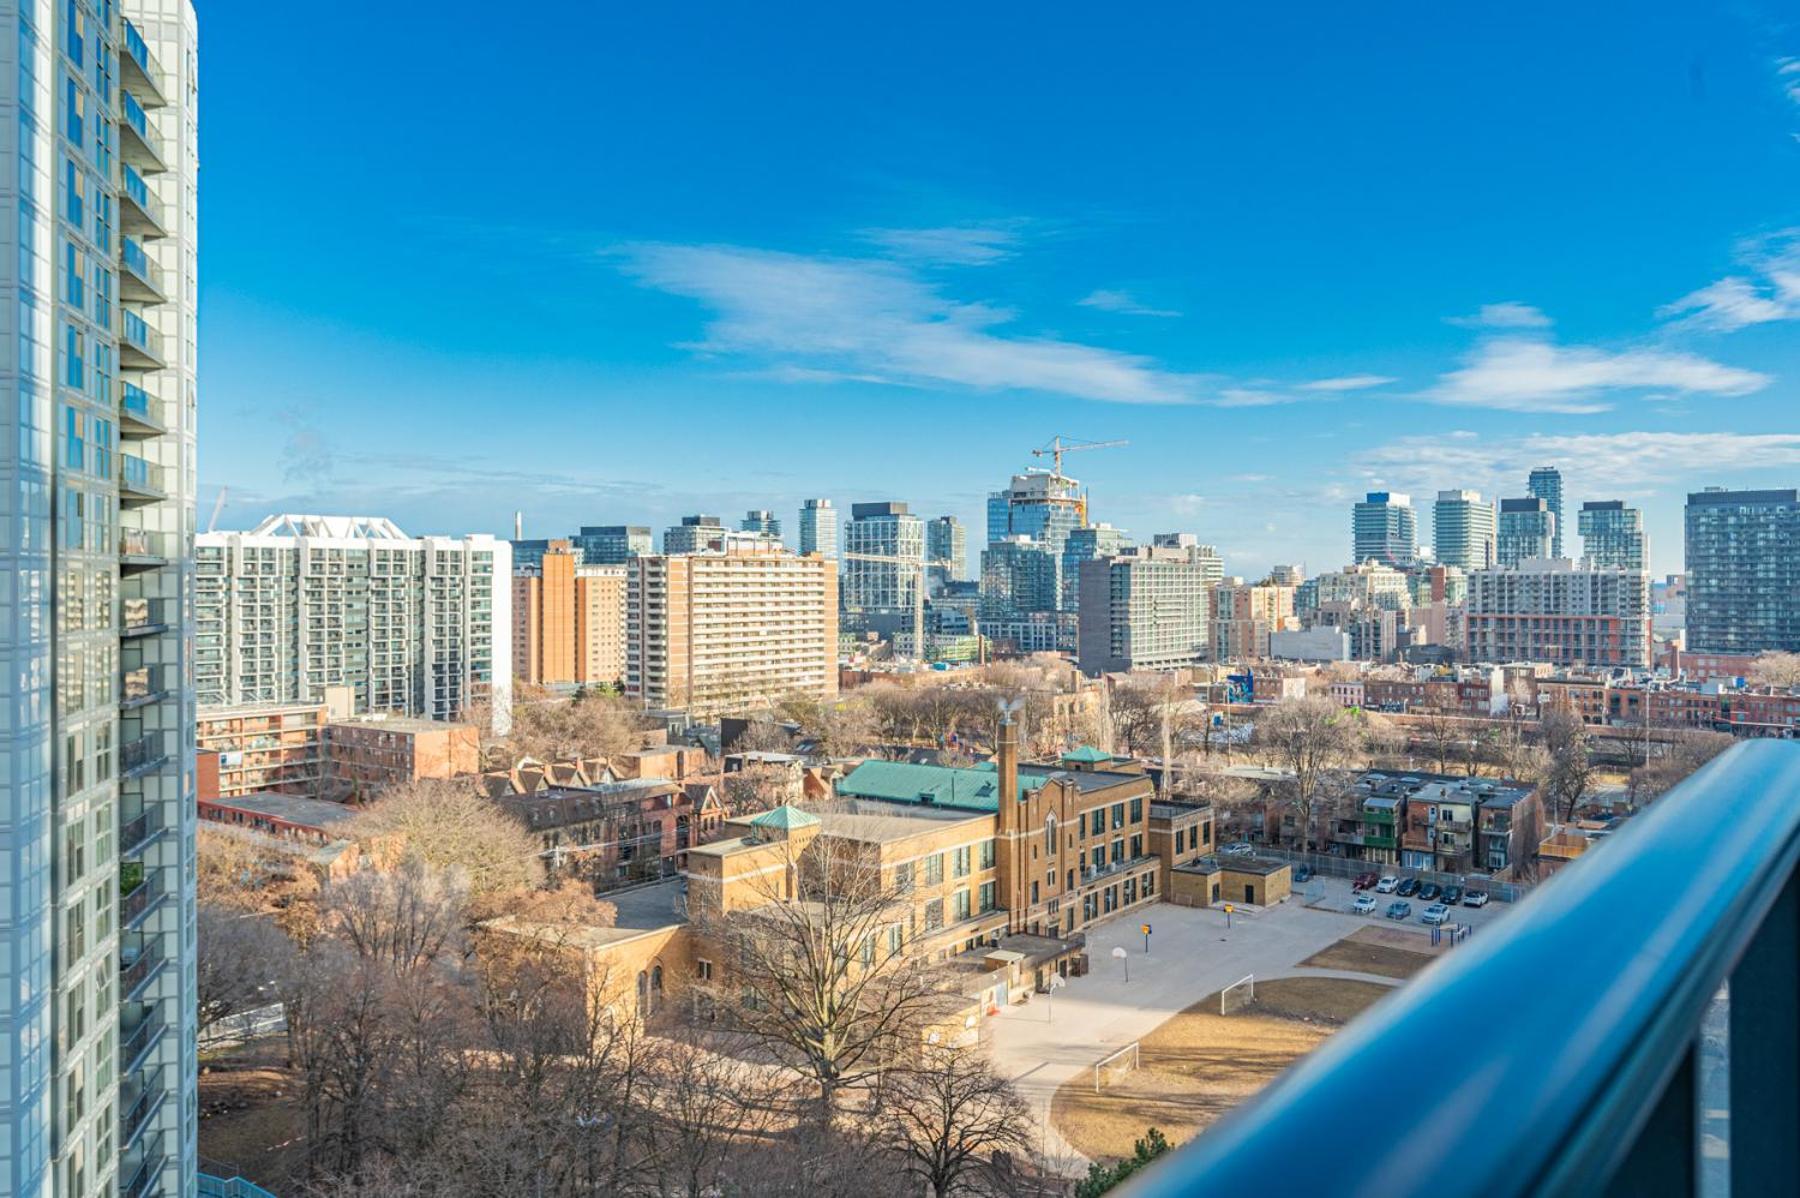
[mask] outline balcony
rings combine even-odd
[[[163,1068],[159,1066],[149,1071],[127,1076],[120,1090],[120,1149],[128,1149],[152,1119],[166,1097]]]
[[[1765,740],[1738,744],[1656,802],[1593,852],[1560,870],[1508,914],[1351,1023],[1256,1098],[1117,1191],[1124,1198],[1266,1190],[1270,1179],[1291,1176],[1296,1145],[1327,1166],[1331,1192],[1393,1195],[1800,1194],[1800,801],[1800,745]],[[1370,1096],[1390,1092],[1399,1077],[1410,1092],[1437,1095],[1428,1120],[1405,1120],[1376,1132],[1367,1116]]]
[[[164,368],[167,364],[163,351],[161,334],[153,328],[137,313],[127,309],[121,313],[120,366],[125,369],[155,370]]]
[[[162,599],[124,598],[121,604],[120,636],[124,638],[134,638],[157,634],[166,630],[168,626],[165,621],[166,601]]]
[[[167,427],[162,420],[156,403],[144,389],[132,382],[120,380],[119,427],[121,439],[143,439],[162,435],[167,432]]]
[[[140,810],[137,814],[125,818],[120,825],[120,854],[126,857],[141,855],[143,849],[165,830],[160,807],[150,807]]]
[[[167,534],[133,529],[121,530],[119,544],[120,572],[127,575],[169,565],[168,540]]]
[[[154,771],[169,760],[165,735],[161,732],[152,732],[120,745],[120,775],[125,778],[135,778]]]
[[[148,1198],[159,1181],[166,1159],[163,1149],[162,1133],[158,1132],[144,1140],[133,1153],[123,1154],[121,1162],[119,1188],[120,1198]]]
[[[163,484],[163,472],[162,467],[136,455],[122,452],[119,456],[120,466],[120,504],[127,508],[164,499],[167,494]]]
[[[138,1018],[133,1023],[121,1022],[119,1058],[122,1064],[124,1074],[133,1073],[141,1066],[167,1029],[167,1025],[153,1005],[141,1010]]]
[[[163,222],[160,206],[141,174],[127,162],[121,166],[124,185],[119,194],[121,226],[126,233],[148,240],[158,239],[169,235]]]
[[[124,161],[144,174],[158,174],[167,169],[161,153],[157,137],[150,125],[145,109],[129,91],[120,91],[120,114],[121,150]]]
[[[121,1001],[135,1001],[146,986],[160,971],[164,963],[160,947],[160,939],[144,939],[135,949],[122,943],[120,951],[120,989]]]
[[[129,235],[121,238],[120,267],[120,298],[127,302],[157,304],[165,302],[167,297],[162,285],[159,268],[139,242]]]
[[[120,925],[122,931],[134,930],[152,910],[159,906],[167,896],[157,875],[148,872],[141,861],[127,860],[120,864]]]
[[[161,85],[162,73],[141,33],[127,18],[124,22],[124,35],[119,58],[122,82],[142,99],[147,107],[162,107],[166,102]]]

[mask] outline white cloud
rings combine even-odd
[[[1298,402],[1298,396],[1250,387],[1225,387],[1207,402],[1212,406],[1227,408],[1262,407]]]
[[[1148,306],[1139,302],[1124,290],[1097,289],[1079,301],[1079,305],[1127,315],[1163,318],[1174,318],[1182,315],[1179,311]]]
[[[1299,389],[1306,391],[1323,392],[1343,392],[1367,389],[1385,385],[1398,381],[1393,377],[1370,374],[1360,374],[1321,379],[1299,384]]]
[[[1440,404],[1529,412],[1584,414],[1609,410],[1608,392],[1657,388],[1675,392],[1736,396],[1758,391],[1770,381],[1768,376],[1715,362],[1690,353],[1652,349],[1607,350],[1578,346],[1558,346],[1544,341],[1514,337],[1489,340],[1478,345],[1460,369],[1445,374],[1421,397]]]
[[[1552,461],[1568,476],[1582,479],[1585,493],[1649,494],[1662,484],[1682,485],[1683,480],[1720,481],[1724,470],[1734,478],[1746,470],[1800,467],[1800,434],[1679,433],[1638,431],[1611,434],[1537,435],[1514,439],[1447,440],[1440,436],[1407,437],[1355,456],[1355,463],[1367,478],[1379,478],[1397,488],[1424,495],[1444,487],[1473,487],[1491,495],[1517,486],[1530,469]]]
[[[1660,308],[1656,315],[1679,325],[1719,331],[1731,331],[1757,324],[1800,318],[1800,229],[1786,229],[1767,237],[1749,241],[1739,248],[1737,258],[1748,273],[1728,276]]]
[[[1800,104],[1800,57],[1788,57],[1778,60],[1776,75],[1785,95],[1791,101]]]
[[[651,243],[623,248],[623,269],[650,287],[699,300],[712,311],[700,352],[767,358],[767,366],[916,384],[949,384],[981,389],[1033,390],[1109,402],[1155,404],[1192,402],[1199,382],[1195,377],[1165,370],[1148,357],[1059,339],[1003,335],[995,330],[1011,321],[1012,313],[988,305],[952,300],[899,264],[877,260],[805,256],[731,246]]]
[[[862,237],[895,257],[922,263],[942,265],[986,265],[1010,256],[1019,240],[1015,232],[1005,226],[951,226],[917,229],[874,228],[862,231]]]
[[[1514,301],[1506,301],[1484,305],[1474,315],[1447,318],[1449,323],[1463,327],[1482,328],[1547,328],[1553,324],[1551,318],[1534,306]]]

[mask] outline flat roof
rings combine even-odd
[[[462,722],[429,720],[425,718],[375,713],[344,718],[335,718],[327,721],[327,727],[350,727],[413,733],[421,733],[473,726]]]
[[[522,921],[513,916],[503,916],[488,922],[488,926],[529,935],[535,933],[573,947],[593,949],[624,941],[646,933],[680,925],[689,921],[682,911],[683,879],[677,877],[597,896],[602,901],[612,904],[617,912],[614,927],[579,925],[569,928]]]
[[[999,777],[996,768],[955,768],[923,764],[867,760],[836,781],[836,792],[842,796],[991,813],[998,811]],[[1028,778],[1022,770],[1019,781],[1021,793],[1040,787],[1049,776]]]
[[[808,809],[819,818],[823,834],[871,843],[888,843],[935,831],[949,824],[987,822],[989,813],[939,809],[925,806],[897,808],[887,801],[847,799],[813,806]]]
[[[298,796],[267,792],[244,796],[201,800],[210,806],[241,811],[299,825],[324,828],[354,818],[361,810],[344,804]]]
[[[1137,772],[1098,770],[1067,770],[1054,766],[1020,765],[1019,770],[1021,789],[1027,789],[1025,781],[1026,777],[1041,778],[1044,782],[1053,777],[1059,777],[1073,783],[1079,793],[1084,794],[1107,789],[1133,782],[1150,783],[1149,774]]]

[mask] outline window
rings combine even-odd
[[[1084,811],[1080,813],[1078,826],[1080,837],[1085,838],[1088,834],[1088,813]]]
[[[1197,845],[1211,844],[1211,826],[1210,822],[1205,822],[1200,825],[1198,833],[1199,837]]]
[[[995,882],[983,882],[978,889],[978,913],[985,914],[995,909]]]
[[[1057,822],[1055,814],[1051,813],[1046,817],[1045,832],[1045,854],[1052,854],[1056,853],[1056,838]]]
[[[1105,848],[1102,846],[1096,846],[1091,853],[1091,864],[1090,868],[1096,871],[1103,869],[1105,864]]]
[[[1112,843],[1111,860],[1113,864],[1121,863],[1125,858],[1125,842],[1123,838],[1115,838]]]
[[[1111,827],[1115,830],[1121,829],[1124,825],[1125,821],[1125,803],[1113,804],[1112,811],[1112,818]]]
[[[1144,855],[1143,850],[1143,838],[1141,834],[1133,834],[1130,839],[1130,855],[1132,859],[1140,858]]]
[[[1135,823],[1141,822],[1143,815],[1143,802],[1142,798],[1133,798],[1130,802],[1130,822]]]
[[[84,145],[84,135],[87,95],[78,84],[74,77],[65,75],[65,135],[72,144],[79,146]]]
[[[78,310],[85,309],[85,288],[89,265],[85,252],[71,240],[65,239],[63,243],[62,297],[64,302]]]
[[[86,176],[72,159],[64,158],[63,191],[64,215],[71,225],[81,229],[85,226],[85,216]]]
[[[902,889],[911,887],[914,880],[914,867],[912,863],[908,862],[896,866],[894,875],[895,885]]]
[[[980,852],[980,866],[985,869],[994,868],[996,861],[996,841],[991,838],[982,842]]]
[[[938,853],[924,859],[924,885],[938,885],[943,881],[944,871],[943,855]]]
[[[1149,897],[1155,894],[1156,875],[1153,871],[1142,876],[1142,892],[1145,897]]]
[[[924,927],[927,932],[938,930],[944,926],[944,901],[940,898],[931,901],[926,904],[924,910]]]
[[[954,917],[959,921],[968,919],[971,915],[971,895],[969,889],[962,889],[955,892],[953,904]]]
[[[1137,880],[1135,876],[1125,879],[1123,890],[1123,903],[1129,905],[1135,902],[1137,897]]]
[[[700,959],[696,961],[696,974],[699,981],[710,982],[713,977],[713,964],[710,960]]]
[[[1186,829],[1176,829],[1174,837],[1174,853],[1179,856],[1185,851],[1185,845]]]
[[[953,859],[953,877],[960,878],[968,876],[971,871],[971,851],[969,846],[961,846],[954,850]]]
[[[66,324],[64,332],[64,363],[63,380],[67,386],[81,390],[85,384],[85,337],[78,327],[73,324]]]
[[[1035,879],[1031,884],[1031,892],[1030,901],[1034,904],[1039,903],[1040,893],[1040,885]]]

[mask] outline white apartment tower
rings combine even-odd
[[[0,815],[0,1194],[33,1196],[193,1194],[198,1166],[194,992],[194,696],[187,681],[192,636],[196,305],[196,14],[187,0],[24,0],[6,7],[0,41],[6,255],[0,262],[0,409],[0,770],[7,780]]]
[[[383,518],[277,515],[248,532],[206,533],[197,538],[195,686],[202,706],[321,701],[328,686],[349,688],[355,713],[386,712],[445,721],[491,698],[496,721],[504,721],[512,690],[510,544],[487,535],[412,538]]]
[[[839,551],[838,512],[829,498],[810,498],[805,500],[799,514],[798,552],[803,556],[816,553],[831,559],[837,559]]]

